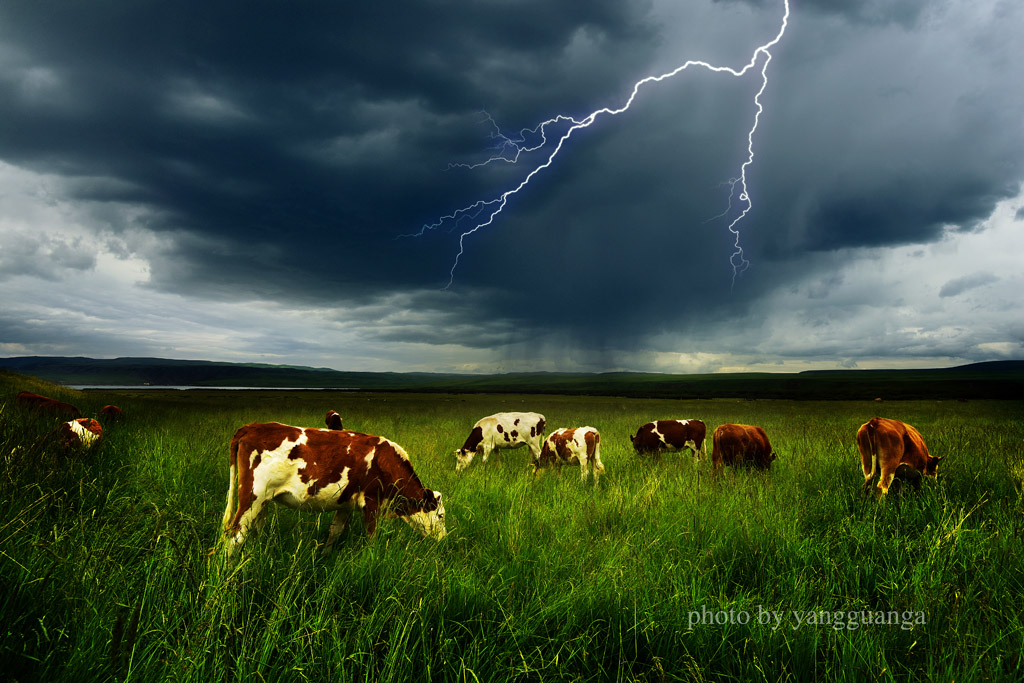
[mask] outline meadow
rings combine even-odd
[[[5,373],[0,379],[0,678],[22,681],[538,681],[1021,680],[1024,676],[1024,500],[1024,403],[1015,401],[837,401],[683,400],[543,395],[374,394],[346,392],[73,392]],[[228,442],[239,425],[258,420],[319,427],[328,409],[340,412],[348,428],[386,436],[405,446],[423,483],[445,495],[449,536],[437,544],[396,520],[384,521],[369,539],[356,515],[335,551],[320,554],[330,518],[273,507],[265,532],[249,540],[240,563],[228,569],[215,549],[225,502]],[[544,412],[549,428],[590,425],[600,429],[606,474],[597,488],[580,482],[577,467],[531,479],[525,448],[456,474],[453,454],[478,418],[503,409]],[[710,432],[724,421],[764,426],[779,457],[769,473],[732,471],[713,479],[709,461],[669,452],[659,462],[633,454],[626,435],[653,418],[704,419]],[[922,490],[893,492],[883,503],[859,494],[862,477],[854,436],[859,425],[877,414],[918,426],[934,455],[948,456]],[[19,411],[12,398],[22,388],[69,400],[91,416],[105,403],[118,403],[127,413],[93,453],[72,458],[47,447],[42,437],[56,422]]]

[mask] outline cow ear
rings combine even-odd
[[[935,461],[939,461],[943,459],[943,458],[947,456],[931,456]]]

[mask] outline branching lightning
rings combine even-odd
[[[699,60],[690,60],[666,73],[646,77],[636,82],[626,102],[618,108],[601,108],[580,119],[559,114],[542,122],[533,128],[521,130],[517,136],[504,135],[489,114],[484,114],[494,129],[491,135],[497,152],[486,160],[475,164],[450,164],[449,167],[475,168],[493,163],[517,164],[523,154],[544,150],[557,137],[545,161],[536,166],[516,185],[490,200],[481,200],[441,217],[436,222],[423,226],[418,232],[398,237],[418,237],[447,225],[450,230],[463,229],[459,238],[459,249],[450,271],[450,278],[444,289],[450,288],[454,281],[454,274],[465,251],[465,239],[479,230],[492,224],[508,203],[509,198],[527,186],[534,177],[553,164],[565,144],[576,131],[589,127],[601,116],[616,116],[628,110],[644,86],[669,79],[692,67],[700,67],[716,73],[726,73],[738,78],[755,68],[762,54],[764,58],[760,71],[762,84],[754,97],[755,113],[753,124],[747,134],[747,158],[741,165],[738,177],[729,180],[730,192],[728,209],[714,218],[724,217],[732,211],[732,200],[736,194],[743,208],[726,227],[734,237],[734,250],[730,257],[734,281],[749,265],[740,243],[740,233],[737,227],[753,207],[748,190],[746,173],[754,160],[754,138],[763,108],[760,98],[767,87],[767,68],[772,58],[770,50],[781,40],[787,28],[790,10],[789,0],[784,0],[784,12],[779,31],[773,39],[755,49],[748,63],[740,69],[715,65]],[[548,137],[549,129],[558,125],[569,125],[561,135]]]

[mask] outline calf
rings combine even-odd
[[[702,455],[706,458],[706,427],[704,421],[693,419],[685,420],[661,420],[645,424],[638,429],[635,435],[628,437],[636,453],[650,453],[659,454],[663,451],[680,451],[689,448],[698,461]]]
[[[529,448],[535,465],[540,456],[545,424],[545,417],[539,413],[525,412],[508,412],[495,414],[481,419],[477,422],[461,449],[456,450],[456,471],[462,471],[470,464],[477,453],[482,453],[482,459],[485,463],[494,449],[514,449],[525,445]]]
[[[713,443],[712,460],[713,470],[720,470],[723,465],[745,466],[768,470],[777,456],[773,451],[765,431],[761,427],[741,424],[722,424],[713,432]]]
[[[70,418],[79,418],[82,416],[80,411],[73,405],[31,392],[23,391],[16,396],[16,403],[32,410],[38,413],[55,415]]]
[[[594,486],[598,484],[599,476],[605,472],[600,456],[600,435],[597,429],[588,426],[571,429],[561,428],[552,433],[544,442],[539,459],[534,464],[534,477],[538,474],[541,466],[562,465],[578,462],[581,469],[581,480],[586,481],[592,463],[593,467]]]
[[[352,508],[361,508],[368,536],[375,532],[379,510],[385,506],[424,535],[440,540],[446,535],[444,507],[440,493],[422,486],[403,447],[382,437],[347,431],[302,428],[276,423],[254,423],[239,428],[232,439],[229,454],[229,486],[222,524],[228,540],[227,555],[234,557],[252,528],[262,528],[269,503],[273,501],[291,508],[317,512],[335,511],[326,546],[331,547],[347,524]]]
[[[62,424],[50,434],[50,439],[62,449],[68,452],[77,452],[89,450],[98,444],[102,437],[102,428],[99,422],[91,418],[79,418]]]
[[[875,475],[879,474],[878,488],[883,496],[887,494],[894,476],[912,481],[918,485],[922,474],[934,477],[941,456],[931,456],[921,434],[911,425],[896,420],[875,417],[860,427],[856,435],[864,476],[862,491],[867,491]]]
[[[325,419],[325,423],[328,429],[335,430],[342,430],[344,429],[341,416],[335,410],[331,410],[326,413]]]

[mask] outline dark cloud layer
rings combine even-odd
[[[936,242],[950,229],[975,230],[1000,200],[1016,195],[1024,178],[1024,133],[1018,124],[1024,100],[1007,76],[1021,56],[1010,40],[1021,12],[996,4],[822,0],[794,3],[789,30],[773,53],[749,178],[754,209],[739,227],[750,268],[733,286],[727,221],[728,185],[743,162],[760,79],[755,70],[742,79],[696,69],[641,91],[631,111],[573,134],[556,163],[514,198],[492,225],[467,238],[451,292],[441,292],[459,245],[451,224],[416,238],[395,238],[513,186],[548,154],[472,169],[447,166],[485,160],[494,130],[483,109],[507,136],[557,113],[577,115],[622,103],[636,79],[663,65],[703,56],[688,52],[709,34],[737,68],[778,31],[782,0],[718,0],[696,10],[706,25],[678,27],[665,22],[677,9],[655,1],[529,2],[298,3],[20,2],[0,4],[0,160],[65,179],[69,200],[88,202],[100,227],[116,237],[141,227],[163,237],[149,252],[149,288],[219,301],[257,299],[356,309],[381,340],[491,347],[565,335],[590,349],[636,344],[667,331],[699,333],[700,327],[758,313],[761,294],[801,278],[820,255],[848,249]],[[88,269],[96,255],[67,238],[41,237],[0,258],[10,271],[53,277],[54,269]],[[145,218],[104,217],[103,205],[140,207]],[[946,299],[985,282],[961,278],[942,288]]]

